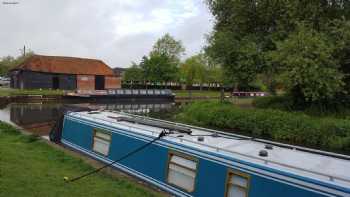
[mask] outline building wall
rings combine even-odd
[[[27,89],[40,89],[38,88],[47,89],[53,89],[53,78],[58,76],[59,84],[59,89],[66,90],[95,90],[95,75],[81,75],[65,74],[47,73],[28,71],[12,71],[11,76],[11,82],[10,84],[12,88]],[[105,89],[114,89],[121,88],[121,81],[120,77],[112,76],[105,76]]]
[[[95,76],[93,75],[77,75],[77,89],[80,90],[95,90]]]
[[[70,75],[60,74],[59,76],[58,74],[59,80],[59,89],[68,90],[75,90],[77,88],[76,83],[76,75]]]
[[[105,89],[114,89],[121,88],[121,79],[120,77],[112,76],[105,76]]]
[[[52,76],[51,74],[47,74],[34,72],[22,71],[24,72],[21,72],[19,79],[20,88],[27,89],[35,89],[39,88],[46,89],[52,88]]]
[[[52,89],[53,87],[53,79],[54,77],[58,77],[59,81],[59,89],[68,90],[72,90],[76,89],[76,79],[75,75],[62,74],[46,73],[27,71],[14,71],[11,75],[11,87],[15,88],[26,89],[40,89],[38,88],[46,89]]]

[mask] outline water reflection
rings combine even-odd
[[[159,113],[168,112],[172,110],[176,107],[174,103],[168,102],[159,103],[145,102],[125,102],[121,103],[83,103],[77,104],[55,103],[27,103],[23,104],[17,103],[12,103],[8,105],[4,108],[0,110],[0,120],[4,121],[11,124],[21,127],[26,130],[36,135],[44,136],[48,135],[48,134],[55,122],[65,111],[82,107],[91,109],[96,110],[113,110],[120,111],[137,114],[144,115],[151,113]]]
[[[30,132],[37,135],[45,135],[48,133],[60,114],[60,108],[63,106],[60,104],[11,104],[8,106],[10,113],[10,121],[16,125],[21,127]]]

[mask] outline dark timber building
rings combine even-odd
[[[11,88],[30,89],[36,89],[40,88],[45,89],[80,90],[95,90],[116,89],[121,87],[121,82],[120,77],[116,76],[110,67],[100,60],[70,57],[50,56],[34,55],[15,68],[11,70],[10,74],[11,80]]]

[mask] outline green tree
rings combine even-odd
[[[185,49],[183,46],[181,41],[180,40],[176,40],[168,33],[164,35],[164,36],[157,40],[158,41],[154,44],[153,49],[151,52],[150,56],[157,56],[164,55],[170,59],[171,63],[179,64],[181,56],[184,55]]]
[[[9,70],[13,67],[15,62],[15,58],[11,56],[7,56],[2,58],[1,57],[0,66],[0,75],[2,76],[6,76]]]
[[[215,85],[219,84],[223,84],[224,82],[224,74],[222,68],[221,69],[220,65],[214,65],[210,67],[209,66],[208,73],[208,80],[207,80],[210,86],[210,84],[215,84]]]
[[[180,82],[186,84],[186,89],[188,89],[188,87],[192,86],[194,82],[195,78],[195,72],[196,72],[194,67],[190,64],[188,64],[184,63],[180,65]]]
[[[144,76],[143,71],[140,67],[140,66],[135,63],[132,63],[132,66],[130,68],[126,69],[125,73],[123,77],[124,82],[125,81],[130,81],[132,85],[133,84],[136,82],[143,82],[144,80]]]
[[[342,20],[335,20],[327,26],[326,30],[330,38],[330,42],[334,44],[335,46],[335,51],[333,55],[335,59],[337,59],[340,66],[341,71],[344,73],[344,80],[346,84],[345,90],[349,93],[350,93],[350,21]]]
[[[140,66],[144,72],[145,80],[154,83],[164,83],[176,81],[177,78],[178,68],[175,64],[170,61],[169,57],[163,54],[152,54],[148,57],[144,56],[140,64]]]
[[[186,86],[191,86],[195,83],[201,83],[204,81],[205,75],[205,69],[203,64],[199,61],[198,56],[193,56],[189,58],[181,65],[180,70],[182,71],[180,72],[182,76],[183,80],[181,81],[185,82]]]
[[[288,87],[289,93],[295,98],[302,96],[305,102],[336,98],[337,95],[344,94],[343,83],[347,83],[346,90],[350,89],[350,60],[350,28],[349,24],[350,14],[350,1],[344,0],[321,0],[317,1],[273,0],[236,0],[232,1],[224,0],[207,0],[208,6],[215,18],[214,30],[208,39],[209,43],[206,49],[207,53],[224,68],[225,78],[235,84],[248,84],[256,80],[258,76],[264,75],[264,78],[271,90],[278,79],[282,78],[284,85]],[[307,36],[315,36],[315,38],[307,38]],[[297,42],[306,42],[301,44]],[[302,65],[306,66],[304,70]]]
[[[281,66],[282,74],[290,91],[300,96],[307,101],[318,101],[333,98],[335,95],[343,90],[343,73],[339,71],[339,66],[333,56],[335,48],[327,39],[327,36],[310,29],[303,25],[302,25],[285,40],[277,43],[277,50],[270,53],[270,56],[273,61]]]
[[[25,56],[22,55],[15,58],[15,57],[10,56],[6,56],[2,58],[0,58],[0,75],[2,76],[6,76],[8,74],[9,70],[13,69],[15,67],[20,64],[28,58],[35,54],[34,53],[34,52],[30,50],[29,51]]]
[[[262,59],[260,51],[258,45],[253,41],[249,38],[237,39],[234,33],[227,32],[220,32],[222,33],[217,33],[209,39],[210,46],[205,50],[209,55],[220,64],[222,65],[225,71],[226,75],[226,81],[232,83],[236,88],[240,84],[248,84],[254,81],[258,73],[262,72],[263,66],[261,60]]]
[[[180,67],[180,78],[181,83],[188,85],[186,86],[190,86],[195,83],[199,84],[201,89],[203,84],[214,84],[222,83],[223,81],[222,70],[220,66],[216,64],[204,53],[200,53],[198,54],[188,58]]]

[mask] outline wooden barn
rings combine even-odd
[[[113,69],[100,60],[82,58],[70,57],[52,56],[34,55],[10,71],[11,82],[10,86],[13,88],[28,89],[52,89],[75,90],[101,90],[116,89],[121,87],[121,78],[115,75]]]

